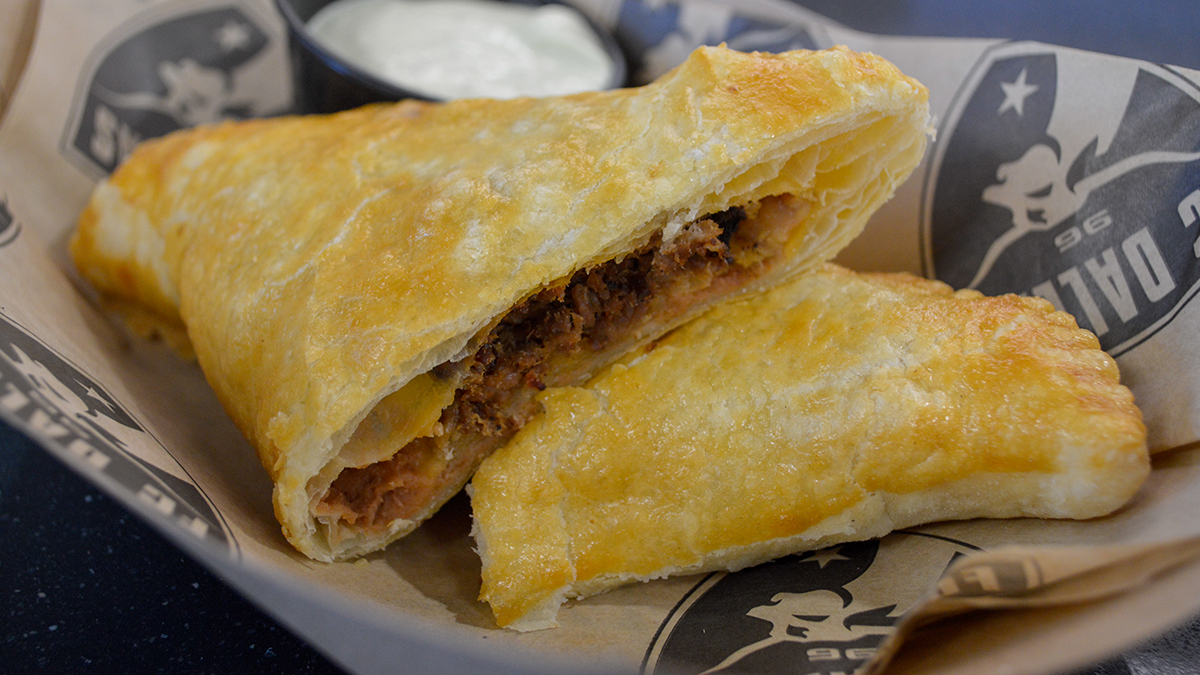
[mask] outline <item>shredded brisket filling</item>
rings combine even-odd
[[[342,470],[320,503],[324,514],[336,514],[342,523],[380,527],[396,518],[413,518],[439,490],[458,489],[480,460],[508,439],[540,409],[533,395],[549,386],[575,384],[591,370],[570,357],[584,351],[582,363],[594,365],[597,358],[606,362],[625,348],[654,313],[685,311],[670,300],[711,286],[714,280],[738,271],[729,246],[739,226],[748,217],[744,209],[737,207],[691,222],[665,247],[658,236],[643,248],[625,258],[575,273],[565,285],[546,289],[512,310],[496,325],[475,355],[460,362],[443,364],[434,369],[435,376],[446,378],[462,377],[453,403],[442,411],[440,435],[415,440],[389,460],[365,467]],[[437,465],[438,475],[423,475],[420,463],[441,454],[446,443],[453,443],[457,450],[444,466]]]
[[[581,350],[604,352],[609,346],[629,336],[644,314],[650,297],[671,287],[683,274],[715,276],[731,264],[728,246],[721,239],[724,233],[711,218],[688,225],[691,230],[664,249],[654,242],[627,258],[576,273],[565,286],[547,289],[511,311],[499,324],[476,354],[453,405],[443,415],[442,423],[468,424],[480,434],[509,436],[525,423],[527,415],[513,416],[505,413],[512,392],[523,386],[541,391],[546,388],[551,355],[573,354]],[[728,219],[731,230],[740,219]],[[550,381],[550,385],[564,385],[559,381]]]

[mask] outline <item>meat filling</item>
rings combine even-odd
[[[748,217],[746,208],[736,207],[691,222],[665,246],[658,235],[643,248],[619,260],[576,272],[566,283],[543,291],[513,309],[495,326],[472,358],[435,367],[434,376],[459,382],[453,403],[442,411],[436,435],[414,440],[387,461],[341,471],[315,511],[327,521],[371,530],[399,518],[413,518],[433,499],[446,498],[459,489],[482,459],[514,435],[541,407],[534,395],[548,386],[576,385],[639,341],[642,329],[685,312],[695,300],[738,287],[755,278],[780,251],[787,232],[806,212],[785,195],[754,204],[755,217]],[[456,449],[451,457],[444,451],[448,444]]]

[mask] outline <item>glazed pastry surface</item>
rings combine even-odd
[[[736,569],[794,552],[883,535],[892,530],[940,520],[991,517],[1091,518],[1109,513],[1130,499],[1150,471],[1143,422],[1130,392],[1120,384],[1117,367],[1091,334],[1041,298],[989,297],[906,275],[859,275],[829,263],[761,294],[720,305],[604,371],[584,386],[544,392],[544,411],[483,464],[471,483],[474,533],[483,562],[482,598],[490,603],[499,624],[525,630],[549,627],[564,599],[590,595],[625,583],[709,570]]]

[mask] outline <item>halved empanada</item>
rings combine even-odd
[[[515,432],[539,408],[533,394],[548,386],[575,384],[634,346],[654,338],[725,295],[763,287],[831,257],[860,231],[869,215],[915,167],[923,153],[927,128],[926,90],[881,59],[841,49],[768,55],[705,47],[660,80],[643,88],[553,98],[380,105],[325,117],[282,118],[200,128],[146,143],[96,191],[70,247],[81,272],[120,310],[191,347],[221,401],[256,449],[275,483],[275,508],[288,540],[310,557],[331,561],[375,550],[412,529],[461,488],[481,459]]]
[[[1130,392],[1119,384],[1117,367],[1091,334],[1041,298],[989,297],[906,275],[858,275],[830,264],[756,296],[720,305],[665,337],[645,353],[633,353],[585,385],[543,392],[544,409],[509,444],[484,461],[471,484],[476,539],[483,564],[483,594],[500,624],[527,631],[551,626],[565,598],[586,596],[632,581],[719,569],[736,569],[798,551],[880,536],[892,530],[938,520],[1022,516],[1088,518],[1108,513],[1128,501],[1149,473],[1145,429]]]

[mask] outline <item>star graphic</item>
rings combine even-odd
[[[836,548],[828,548],[813,552],[810,556],[804,558],[803,560],[811,560],[817,562],[818,566],[823,569],[825,565],[833,561],[841,560],[848,561],[852,559],[845,556],[840,553],[840,547]]]
[[[1005,97],[997,112],[998,116],[1011,109],[1016,111],[1018,116],[1023,116],[1023,107],[1026,99],[1040,88],[1036,85],[1026,83],[1027,72],[1024,68],[1016,80],[1010,83],[1001,82],[1000,85],[1004,92]]]
[[[215,33],[214,38],[221,48],[223,52],[229,53],[246,46],[251,39],[251,32],[250,28],[247,24],[233,20],[229,20],[217,29]]]
[[[85,384],[85,389],[82,398],[85,400],[89,399],[94,402],[93,405],[94,408],[108,411],[112,411],[112,407],[104,397],[99,392],[89,385]]]

